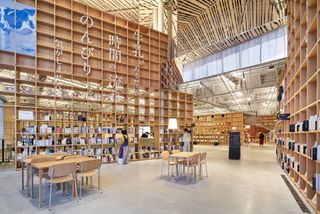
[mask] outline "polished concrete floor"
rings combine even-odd
[[[240,161],[228,160],[227,155],[227,147],[205,146],[196,146],[195,151],[208,151],[208,165],[209,177],[194,184],[185,185],[181,182],[174,183],[170,178],[160,178],[161,160],[134,162],[122,166],[114,164],[102,165],[102,183],[103,193],[98,193],[94,190],[88,190],[79,203],[67,196],[62,197],[60,192],[55,193],[52,206],[52,213],[83,213],[87,214],[94,213],[135,213],[139,214],[148,213],[171,213],[178,214],[193,213],[264,214],[288,213],[293,214],[302,212],[281,177],[282,171],[275,161],[275,148],[271,146],[260,147],[256,146],[242,146],[242,156]],[[47,200],[43,208],[39,209],[36,201],[26,197],[25,193],[21,191],[21,173],[10,169],[2,169],[0,173],[0,214],[25,213],[48,213]]]

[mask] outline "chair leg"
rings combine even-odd
[[[101,180],[100,175],[100,169],[98,169],[98,191],[102,193],[101,186],[101,181],[100,178]]]
[[[92,190],[93,186],[93,177],[91,175],[90,180],[90,187]]]
[[[208,177],[208,172],[206,159],[205,161],[206,173],[206,177]]]
[[[77,180],[76,177],[73,181],[72,185],[75,187],[73,188],[75,192],[75,197],[77,198],[77,202],[79,202],[79,200],[77,192]]]
[[[68,189],[67,191],[68,186],[68,182],[65,182],[65,193],[67,196],[68,193]]]
[[[34,171],[35,170],[31,169],[31,194],[32,200],[34,197]]]
[[[43,196],[42,201],[45,201],[46,187],[46,182],[47,182],[45,179],[43,190]]]
[[[164,164],[162,160],[161,174],[161,178],[163,175],[163,166]]]
[[[51,211],[51,205],[52,191],[52,187],[53,183],[51,181],[50,185],[50,189],[49,202],[49,211]]]
[[[82,188],[83,182],[83,178],[81,175],[80,188],[80,193],[79,200],[81,200],[82,194]]]

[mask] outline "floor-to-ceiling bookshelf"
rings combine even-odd
[[[131,152],[130,159],[135,160],[146,159],[159,157],[161,149],[171,149],[160,145],[166,143],[177,144],[182,133],[167,131],[168,118],[173,117],[178,119],[179,127],[192,124],[193,114],[193,98],[191,94],[160,88],[161,72],[161,64],[166,64],[167,58],[168,35],[128,21],[71,0],[16,0],[36,8],[36,56],[25,55],[14,52],[0,51],[0,77],[4,85],[0,89],[5,98],[7,106],[11,106],[15,113],[14,122],[15,126],[16,166],[19,167],[19,159],[28,154],[36,154],[46,151],[63,151],[73,154],[78,154],[102,158],[103,162],[114,162],[117,153],[120,131],[126,128],[130,137]],[[147,146],[139,145],[139,127],[150,126],[154,139],[154,144]],[[57,49],[55,45],[56,38],[63,42],[63,53],[58,61],[62,64],[62,78],[57,79],[56,60],[54,53]],[[92,71],[88,74],[84,74],[83,61],[81,55],[83,46],[95,48],[93,54],[88,60]],[[121,60],[110,59],[110,48],[121,51]],[[86,26],[80,21],[83,16],[91,17],[93,21],[92,26]],[[137,35],[139,39],[139,47],[142,56],[138,58],[133,52],[137,45]],[[87,30],[91,43],[84,44],[81,40]],[[119,88],[110,78],[121,80]],[[23,113],[29,114],[29,120],[18,116]],[[120,39],[118,48],[114,46],[115,38]],[[139,73],[135,75],[135,70],[138,63],[140,67]],[[139,79],[139,89],[135,84],[135,79]],[[59,81],[59,91],[54,89]]]
[[[315,210],[320,211],[320,190],[318,185],[320,169],[320,161],[312,157],[312,148],[320,144],[320,123],[318,118],[317,127],[315,127],[314,116],[319,117],[320,103],[320,47],[319,43],[320,33],[320,2],[316,0],[296,0],[288,2],[287,12],[288,16],[288,57],[284,79],[285,87],[284,113],[290,113],[290,120],[283,122],[284,131],[278,134],[278,159],[281,164],[293,182]],[[302,128],[303,122],[308,123],[309,127]]]
[[[218,143],[224,145],[228,143],[228,133],[232,131],[240,132],[241,136],[241,143],[244,139],[243,122],[243,113],[227,113],[225,114],[220,114],[204,115],[194,116],[195,125],[193,129],[193,141],[199,144],[211,144]]]

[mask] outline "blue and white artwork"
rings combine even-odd
[[[35,55],[36,43],[35,44],[36,32],[36,11],[33,7],[20,3],[16,2],[13,0],[0,0],[0,49],[2,50],[15,52],[23,54],[31,55]]]

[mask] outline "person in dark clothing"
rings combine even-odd
[[[259,144],[262,148],[263,147],[264,141],[264,134],[261,132],[259,135],[259,140],[260,138]]]

